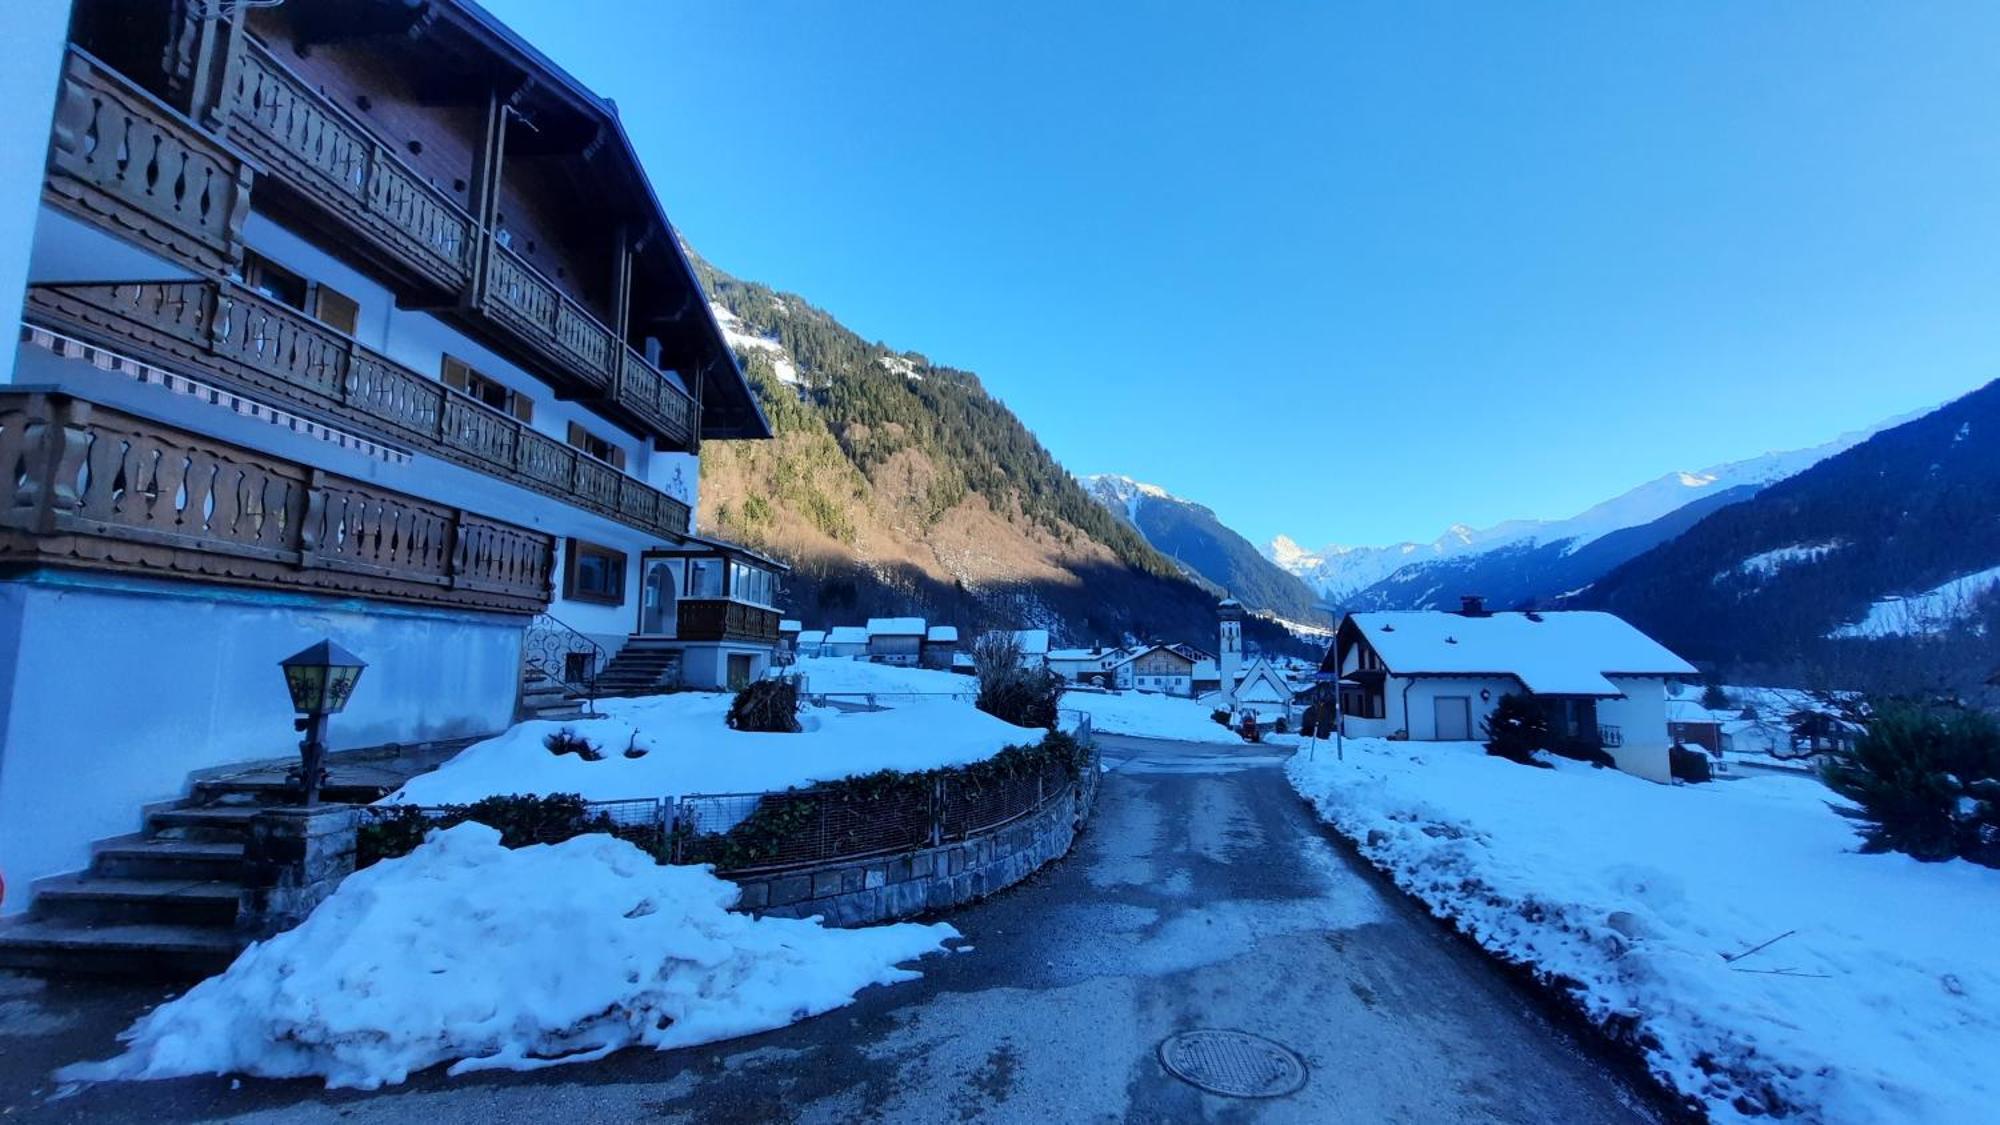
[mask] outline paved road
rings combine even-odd
[[[953,916],[973,950],[926,962],[923,981],[870,990],[852,1007],[778,1032],[669,1054],[631,1050],[597,1064],[454,1080],[433,1072],[382,1094],[329,1093],[311,1084],[196,1080],[89,1088],[52,1102],[38,1076],[55,1063],[107,1053],[110,1032],[156,996],[128,988],[0,985],[0,1120],[449,1122],[629,1118],[675,1121],[1085,1121],[1612,1122],[1652,1120],[1649,1110],[1583,1048],[1541,1018],[1527,996],[1327,842],[1266,750],[1101,737],[1109,773],[1096,818],[1071,855],[1021,886]],[[1207,1095],[1164,1074],[1155,1052],[1163,1036],[1197,1026],[1246,1029],[1291,1045],[1310,1065],[1307,1086],[1289,1098],[1250,1102]]]

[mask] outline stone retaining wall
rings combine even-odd
[[[1017,883],[1048,862],[1066,854],[1089,812],[1095,789],[1095,777],[1082,786],[1072,785],[1030,814],[1000,828],[961,841],[904,854],[766,874],[721,874],[739,885],[743,896],[736,909],[761,916],[797,918],[817,915],[836,926],[860,926],[941,911],[969,903]]]

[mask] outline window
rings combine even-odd
[[[616,605],[624,601],[626,554],[576,539],[570,539],[566,541],[564,583],[564,596],[570,599]]]
[[[741,562],[731,562],[731,595],[733,599],[768,607],[775,605],[773,576],[770,571]]]
[[[622,471],[626,466],[625,450],[585,429],[575,422],[569,422],[568,426],[567,443],[594,458]]]
[[[242,274],[245,286],[268,298],[302,312],[347,335],[354,335],[358,324],[359,306],[357,301],[323,283],[312,281],[252,251],[246,251]]]
[[[494,409],[508,414],[525,423],[533,420],[533,399],[481,374],[465,362],[446,354],[442,361],[442,380],[445,384]]]
[[[724,561],[719,558],[692,558],[689,567],[689,596],[701,598],[719,598],[723,596]]]

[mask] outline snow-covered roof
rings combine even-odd
[[[807,630],[800,633],[796,641],[801,647],[810,646],[816,646],[822,644],[826,641],[827,634],[825,630]]]
[[[1705,707],[1695,700],[1669,698],[1666,702],[1666,717],[1668,722],[1695,723],[1723,723],[1738,718],[1738,713],[1733,711],[1715,711]]]
[[[926,621],[921,618],[904,617],[900,618],[872,618],[867,620],[866,631],[868,636],[891,636],[896,637],[913,636],[922,637],[926,630]]]
[[[1694,667],[1617,616],[1597,611],[1503,612],[1473,617],[1448,612],[1387,611],[1351,614],[1348,620],[1360,630],[1391,672],[1400,675],[1504,675],[1514,677],[1533,693],[1602,696],[1621,695],[1607,675],[1696,676]]]
[[[926,635],[926,640],[933,643],[956,643],[960,639],[956,626],[942,625],[930,627]]]
[[[792,633],[796,634],[802,632],[802,624],[800,621],[791,619],[781,619],[778,628],[781,633]]]
[[[865,645],[869,636],[867,628],[862,626],[837,626],[828,631],[827,639],[828,643],[837,644],[854,644]]]
[[[1159,651],[1170,653],[1184,660],[1188,660],[1191,666],[1196,663],[1176,646],[1163,644],[1148,645],[1128,650],[1108,665],[1113,669],[1120,667],[1152,652]]]
[[[1016,630],[1015,634],[1024,655],[1046,655],[1050,648],[1050,632],[1045,629]]]
[[[1047,652],[1048,659],[1053,662],[1087,662],[1096,661],[1100,662],[1114,659],[1121,654],[1116,650],[1077,648],[1069,649],[1052,649]]]

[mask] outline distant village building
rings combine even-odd
[[[959,643],[959,631],[954,625],[936,625],[928,628],[924,637],[921,650],[921,663],[923,667],[938,670],[951,670],[954,657],[958,655]]]
[[[823,629],[801,630],[796,644],[798,655],[805,657],[821,657],[827,655],[827,643],[828,631]]]
[[[866,626],[836,626],[829,630],[823,646],[823,655],[838,658],[861,658],[867,656],[869,651],[869,633]]]
[[[1115,663],[1111,670],[1116,688],[1192,698],[1195,661],[1174,646],[1155,643],[1128,654]]]
[[[867,655],[870,662],[903,666],[915,666],[920,663],[927,624],[922,618],[870,618],[866,626],[868,638]]]
[[[1111,665],[1125,657],[1123,650],[1094,646],[1090,648],[1051,649],[1046,656],[1049,669],[1070,683],[1106,687],[1112,686]]]
[[[1525,694],[1543,709],[1554,738],[1606,751],[1622,769],[1660,782],[1670,781],[1667,682],[1697,676],[1692,666],[1615,615],[1598,612],[1487,612],[1478,599],[1468,598],[1460,612],[1373,612],[1348,614],[1341,622],[1321,669],[1338,673],[1344,730],[1349,735],[1448,741],[1483,740],[1482,724],[1504,694]]]

